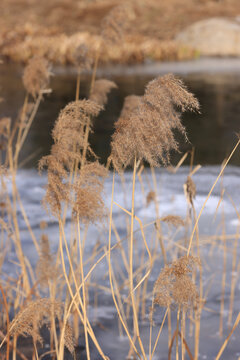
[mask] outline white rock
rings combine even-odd
[[[223,18],[212,18],[200,21],[193,24],[188,27],[177,35],[176,41],[183,45],[186,45],[192,47],[200,52],[201,55],[210,56],[240,56],[240,26],[239,15],[235,20],[231,20]]]

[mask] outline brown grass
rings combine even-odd
[[[109,173],[106,167],[99,163],[89,144],[89,134],[93,129],[93,119],[104,109],[110,90],[117,87],[112,81],[105,79],[95,80],[100,51],[105,52],[103,40],[113,40],[124,35],[125,25],[119,20],[133,21],[130,9],[125,13],[109,6],[111,11],[102,24],[104,30],[96,46],[86,48],[82,39],[73,46],[74,36],[71,40],[71,58],[77,70],[76,98],[61,111],[55,123],[52,135],[54,143],[48,156],[43,157],[39,164],[40,169],[47,168],[48,180],[44,202],[57,219],[59,228],[55,235],[58,241],[56,256],[51,253],[46,224],[39,222],[39,228],[44,231],[40,243],[34,234],[17,188],[18,157],[48,86],[50,72],[46,59],[34,57],[25,68],[23,81],[27,94],[13,127],[9,118],[1,118],[0,123],[1,146],[0,150],[3,161],[0,168],[1,191],[0,248],[1,293],[0,304],[1,312],[0,321],[2,329],[0,349],[5,357],[3,345],[6,344],[6,359],[16,358],[19,353],[17,339],[19,335],[32,337],[34,347],[31,357],[39,360],[37,342],[44,343],[40,334],[41,326],[48,324],[50,352],[58,360],[63,360],[65,345],[76,359],[74,338],[77,342],[81,328],[84,337],[87,359],[91,359],[93,346],[103,360],[109,359],[105,354],[108,350],[99,344],[88,310],[97,309],[99,290],[111,294],[118,318],[119,334],[126,334],[129,342],[129,356],[136,356],[142,360],[152,359],[165,326],[169,337],[168,348],[160,351],[168,351],[170,358],[174,339],[176,343],[176,360],[179,356],[178,333],[181,338],[182,360],[185,358],[185,348],[192,359],[191,353],[187,345],[186,323],[190,322],[195,328],[195,335],[191,342],[197,360],[199,349],[201,312],[205,310],[205,298],[208,288],[203,295],[202,273],[209,257],[200,260],[202,247],[212,243],[217,238],[200,238],[198,223],[205,206],[225,168],[239,144],[239,140],[224,165],[210,190],[198,215],[194,207],[196,189],[193,178],[200,166],[193,168],[193,151],[191,158],[189,175],[184,186],[187,202],[190,209],[187,220],[175,215],[160,216],[157,193],[159,186],[153,167],[169,163],[171,150],[178,151],[179,146],[175,138],[175,130],[179,131],[187,141],[186,131],[181,122],[181,112],[199,110],[198,101],[186,88],[182,81],[169,74],[152,80],[147,86],[143,96],[127,96],[112,138],[112,152],[109,160],[120,173],[124,192],[126,187],[123,170],[129,165],[133,165],[131,190],[121,195],[127,199],[131,196],[131,211],[114,201],[115,170],[113,174],[111,203],[110,210],[106,209],[104,201],[104,180]],[[136,213],[135,200],[135,188],[139,178],[144,203],[155,202],[155,220],[147,225]],[[32,268],[31,262],[24,252],[23,242],[26,231],[20,231],[19,216],[23,218],[39,257],[36,269]],[[89,67],[95,58],[89,98],[79,100],[81,71]],[[226,240],[229,239],[229,247],[233,252],[233,269],[240,269],[237,259],[237,248],[238,232],[233,236],[226,235],[224,230],[222,235],[225,257],[227,253]],[[15,249],[17,260],[17,271],[14,278],[3,273],[2,268],[10,250]],[[167,308],[153,345],[153,308],[155,304]],[[126,215],[126,236],[122,236],[115,224],[114,205]],[[98,224],[93,251],[86,251],[89,223]],[[93,272],[107,259],[105,282],[96,283],[92,277]],[[217,360],[221,356],[240,320],[239,314],[233,327],[218,353]],[[151,314],[148,339],[140,320]],[[153,269],[156,265],[160,272],[153,289],[148,279],[154,274]],[[160,222],[177,227],[176,231],[165,235]],[[231,293],[231,319],[234,309],[234,297],[235,285],[233,281]],[[107,218],[109,227],[107,247],[106,232],[100,228]],[[58,9],[70,10],[71,4],[62,1]],[[196,235],[198,257],[193,256],[195,250],[192,246],[194,235]],[[55,57],[58,52],[48,44],[48,55]],[[179,227],[185,225],[185,234],[178,239]],[[189,154],[185,154],[175,168],[175,173]],[[151,171],[144,171],[144,160],[151,164]],[[226,261],[223,270],[223,289],[225,289]],[[67,214],[71,214],[70,227],[66,226]],[[88,292],[94,286],[94,301]],[[42,298],[42,284],[48,297]],[[152,306],[148,314],[146,305],[152,301]],[[149,1],[147,6],[155,8],[156,3]],[[222,304],[227,294],[222,290]],[[15,43],[12,39],[10,47],[12,52]],[[225,192],[222,188],[220,206]],[[189,221],[191,216],[194,224],[192,229]],[[172,328],[176,324],[176,331],[172,335]],[[7,188],[6,177],[11,186]],[[111,245],[113,233],[115,244]],[[8,4],[20,5],[13,1]],[[88,5],[82,4],[85,11]],[[29,94],[33,99],[29,103]],[[222,251],[220,244],[217,251]],[[144,174],[146,182],[141,179]],[[234,238],[233,250],[231,242]],[[165,321],[168,316],[167,327]]]

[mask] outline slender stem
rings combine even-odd
[[[112,221],[113,201],[114,188],[115,178],[115,173],[113,174],[112,191],[111,204],[109,220],[109,235],[108,252],[108,256],[109,274],[109,278],[111,290],[112,295],[115,306],[120,320],[128,337],[132,347],[140,359],[141,359],[141,357],[138,352],[132,339],[129,332],[127,327],[122,317],[114,292],[112,275],[111,258],[111,243],[112,225]]]
[[[133,246],[134,238],[133,240],[134,226],[134,208],[135,192],[136,170],[137,169],[136,162],[136,158],[135,156],[134,163],[133,175],[132,186],[132,200],[131,217],[130,238],[129,259],[129,280],[130,294],[132,305],[133,313],[133,317],[134,333],[136,334],[144,359],[146,359],[146,355],[144,349],[139,333],[138,318],[135,301],[134,295],[133,282]]]
[[[87,359],[90,360],[90,354],[88,338],[87,327],[87,320],[86,305],[85,286],[84,277],[83,260],[83,256],[82,252],[83,252],[81,240],[80,229],[79,217],[78,216],[77,223],[78,233],[79,249],[80,265],[82,285],[83,306],[84,327],[85,339],[86,347]]]
[[[179,353],[178,338],[179,327],[180,311],[180,307],[179,305],[177,315],[177,319],[176,334],[176,360],[179,360]]]
[[[160,336],[165,322],[167,314],[168,314],[169,309],[168,307],[165,313],[164,317],[162,321],[162,323],[157,336],[153,349],[152,354],[151,352],[151,356],[149,356],[149,359],[151,360],[153,357],[158,343],[159,339]]]
[[[75,99],[76,101],[79,100],[80,92],[80,83],[81,71],[79,67],[78,70],[77,76],[76,91],[76,99]]]
[[[236,144],[231,153],[226,161],[219,174],[217,178],[211,188],[208,194],[200,211],[196,222],[194,227],[190,238],[189,245],[187,253],[187,256],[189,256],[191,248],[194,235],[199,222],[200,218],[208,200],[212,193],[219,179],[222,175],[227,165],[232,157],[238,146],[240,142],[240,139],[239,139]]]
[[[98,47],[97,47],[95,60],[94,62],[94,66],[91,80],[90,91],[90,95],[93,90],[93,89],[95,82],[97,69],[100,55],[100,51],[101,45],[100,43]]]

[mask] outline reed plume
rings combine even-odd
[[[82,128],[90,122],[91,126],[91,119],[99,114],[103,107],[93,101],[84,99],[71,102],[61,111],[53,129],[52,136],[55,143],[61,144],[65,150],[69,150],[75,145],[83,146],[83,135]]]
[[[117,88],[117,85],[112,81],[105,79],[100,79],[95,81],[94,85],[89,98],[92,101],[96,102],[98,105],[103,106],[107,103],[108,98],[107,97],[109,93],[112,89]]]
[[[48,170],[48,183],[46,189],[46,193],[43,199],[43,204],[47,211],[49,206],[51,213],[55,216],[59,216],[61,212],[61,203],[64,202],[68,203],[69,201],[70,188],[67,181],[68,173],[59,157],[55,154],[53,149],[53,153],[49,155],[42,158],[39,162],[39,168],[40,172],[46,166]]]
[[[149,191],[146,198],[146,204],[148,207],[150,203],[155,201],[156,199],[156,193],[153,191]]]
[[[88,46],[85,44],[81,44],[77,46],[76,46],[73,52],[72,57],[73,64],[80,70],[90,70],[92,65],[93,60],[90,53]]]
[[[138,103],[134,110],[124,114],[124,118],[120,116],[116,124],[116,130],[113,135],[111,145],[112,149],[110,158],[116,170],[121,172],[127,165],[132,165],[135,158],[140,161],[145,160],[153,167],[159,165],[159,159],[165,165],[169,163],[170,150],[178,151],[178,144],[174,137],[174,130],[177,129],[187,138],[184,126],[181,123],[181,119],[179,111],[183,112],[187,110],[199,110],[199,104],[197,100],[192,94],[188,92],[181,80],[175,78],[171,73],[162,77],[156,78],[147,85],[144,96],[137,100]]]
[[[64,337],[64,343],[67,348],[71,354],[73,354],[75,350],[74,343],[74,339],[73,330],[70,324],[67,322],[65,326]]]
[[[53,301],[47,298],[42,298],[30,302],[17,314],[13,320],[10,325],[10,335],[16,335],[31,336],[34,342],[38,342],[43,343],[43,340],[39,332],[39,331],[44,324],[48,324],[52,316],[56,317],[59,319],[61,318],[62,310],[62,304],[57,301]]]
[[[174,215],[169,215],[167,216],[166,216],[160,219],[160,220],[176,227],[180,226],[184,226],[185,224],[183,220],[180,216]]]
[[[184,256],[175,261],[171,264],[166,266],[162,269],[158,278],[155,283],[154,288],[154,304],[156,304],[163,307],[176,306],[186,311],[190,307],[197,305],[199,298],[198,292],[196,286],[192,281],[189,275],[192,273],[193,269],[196,265],[200,266],[200,259],[192,256]]]
[[[51,74],[48,62],[45,58],[35,56],[31,59],[30,60],[27,66],[25,67],[23,75],[23,83],[25,88],[27,92],[33,96],[33,98],[36,98],[37,96],[41,91],[46,89],[49,83],[50,76]]]
[[[103,198],[102,200],[103,182],[104,179],[107,175],[107,169],[96,161],[92,163],[88,163],[84,165],[81,170],[80,175],[77,181],[73,186],[75,194],[75,199],[73,205],[73,212],[75,216],[79,217],[80,220],[85,223],[91,222],[93,223],[99,220],[102,220],[106,213]]]
[[[187,201],[190,204],[188,205],[193,205],[193,201],[196,195],[196,186],[194,182],[191,177],[192,176],[188,176],[187,179],[186,183],[184,185],[184,191]]]
[[[91,126],[92,118],[98,115],[103,107],[91,100],[76,100],[68,104],[60,113],[55,125],[52,133],[54,144],[51,149],[51,154],[42,158],[39,163],[39,170],[46,166],[48,170],[48,183],[45,196],[43,202],[46,208],[49,206],[53,215],[58,216],[61,212],[61,203],[64,202],[71,205],[74,201],[74,213],[80,212],[79,207],[80,199],[84,204],[85,198],[85,194],[93,187],[93,183],[89,188],[84,181],[85,177],[84,172],[80,181],[76,179],[75,184],[69,183],[68,178],[76,162],[81,164],[82,160],[82,154],[86,148],[86,156],[94,154],[85,138],[84,131],[85,126]],[[101,165],[96,164],[96,173]],[[89,206],[86,202],[83,208],[87,209]],[[90,166],[84,166],[87,172]],[[94,172],[91,169],[90,178]],[[85,218],[89,218],[88,214]],[[91,201],[96,201],[96,198]]]

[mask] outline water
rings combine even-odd
[[[220,171],[220,164],[236,142],[235,131],[239,131],[239,119],[240,77],[239,73],[223,72],[201,73],[194,71],[190,74],[182,72],[181,76],[190,89],[199,99],[201,106],[201,114],[186,114],[183,121],[188,130],[191,145],[183,144],[181,148],[183,153],[193,145],[196,149],[194,162],[204,165],[193,177],[197,188],[197,194],[194,204],[198,215],[209,191]],[[219,207],[221,187],[219,182],[207,203],[199,223],[201,253],[204,263],[203,282],[205,295],[208,289],[206,306],[202,314],[199,359],[214,359],[229,331],[227,324],[231,278],[232,254],[232,240],[228,238],[226,293],[224,315],[224,329],[222,338],[218,336],[223,258],[222,248],[223,244],[219,236],[222,232],[222,212],[224,208],[226,233],[234,239],[239,221],[231,199],[237,207],[240,201],[239,186],[240,168],[235,165],[239,165],[239,149],[225,172],[222,185],[225,190],[224,198]],[[54,218],[50,218],[40,204],[45,192],[47,177],[45,172],[40,178],[36,169],[37,162],[40,157],[49,153],[51,142],[50,132],[60,109],[75,97],[75,75],[71,70],[55,69],[56,75],[52,80],[53,92],[42,103],[22,152],[21,160],[28,159],[17,174],[17,185],[25,210],[36,238],[40,240],[42,232],[39,228],[40,221],[48,222],[47,233],[49,237],[52,252],[56,253],[58,246],[58,224]],[[155,76],[157,71],[143,75],[132,70],[122,77],[118,72],[104,74],[118,83],[118,89],[111,93],[106,109],[94,122],[95,133],[91,137],[92,146],[104,163],[109,153],[109,143],[114,124],[121,110],[124,97],[130,94],[143,94],[145,84]],[[110,294],[104,291],[99,292],[97,310],[93,307],[94,295],[94,288],[90,288],[90,296],[89,319],[95,324],[94,328],[98,341],[110,359],[121,360],[126,357],[129,347],[127,338],[119,336],[117,314]],[[157,199],[161,216],[172,214],[185,218],[188,211],[183,187],[190,169],[186,166],[179,169],[175,175],[164,169],[157,169],[156,174],[158,189]],[[2,91],[5,101],[1,106],[1,113],[16,118],[17,109],[22,105],[24,94],[21,83],[22,68],[11,65],[4,68],[0,66]],[[153,188],[150,169],[146,169],[146,173],[142,176],[145,189],[144,197],[138,180],[136,185],[135,212],[145,225],[152,222],[156,219],[155,207],[153,203],[146,205],[146,193]],[[85,252],[86,258],[91,255],[97,240],[103,252],[108,240],[108,223],[89,226]],[[24,253],[35,269],[38,257],[19,207],[18,216]],[[169,228],[165,223],[162,230],[166,236],[164,245],[176,255],[179,251],[175,243],[184,236],[184,229]],[[127,250],[125,214],[115,205],[113,211],[113,218],[125,250]],[[91,281],[109,287],[107,272],[107,260],[102,260],[93,272]],[[237,328],[222,356],[226,359],[237,359],[239,350],[239,332]],[[114,201],[129,210],[131,209],[131,196],[124,196],[121,182],[118,176],[115,184]],[[13,264],[18,260],[12,247],[7,256],[2,271],[15,278],[17,270]],[[167,360],[167,326],[164,326],[155,359]],[[105,204],[109,210],[111,201],[112,173],[105,182],[104,193]],[[147,350],[149,330],[148,317],[140,321],[140,332]],[[150,274],[148,288],[150,292],[162,266],[162,260],[158,260]],[[123,265],[119,255],[119,249],[112,251],[112,259],[116,277],[120,280],[116,264],[124,271]],[[164,309],[157,309],[154,318],[156,326],[153,331],[154,340],[164,315]],[[233,320],[239,312],[240,289],[237,282]],[[84,75],[81,84],[81,96],[88,94],[89,77]],[[154,227],[154,223],[145,229],[146,238],[150,247]],[[126,195],[131,193],[131,172],[127,172],[125,176],[126,184]],[[139,253],[144,246],[139,230],[135,235]],[[70,234],[70,213],[67,214],[66,234]],[[194,338],[187,336],[187,341],[193,353]],[[99,359],[97,353],[92,349],[92,359]],[[113,245],[117,241],[113,232],[112,239]],[[147,301],[147,310],[151,303],[150,296]],[[11,188],[10,180],[7,185],[10,194]],[[175,156],[173,164],[179,159]],[[211,243],[208,236],[213,236]],[[87,264],[85,271],[90,268]]]
[[[114,124],[120,113],[125,96],[132,94],[142,95],[146,84],[155,77],[170,71],[177,72],[184,81],[190,90],[198,98],[201,105],[201,114],[184,114],[183,122],[187,129],[190,144],[184,143],[183,138],[180,139],[182,153],[195,146],[195,162],[203,165],[212,164],[220,164],[229,153],[236,139],[235,132],[239,132],[240,88],[240,74],[239,69],[232,73],[229,68],[221,67],[219,72],[214,71],[213,65],[209,67],[212,72],[201,72],[207,67],[197,69],[190,63],[182,68],[178,65],[167,65],[149,65],[144,72],[144,68],[125,68],[103,70],[100,75],[114,80],[119,88],[111,92],[106,108],[94,122],[94,132],[90,138],[91,145],[101,161],[105,163],[110,151],[110,141],[114,128]],[[76,75],[72,68],[67,69],[57,68],[52,70],[56,75],[52,77],[51,84],[52,94],[45,97],[44,101],[40,106],[37,116],[33,124],[28,138],[22,150],[20,162],[24,160],[23,167],[36,167],[39,159],[49,153],[52,142],[51,131],[60,110],[70,101],[74,100]],[[17,110],[23,104],[24,94],[21,82],[22,68],[14,65],[2,65],[0,69],[1,87],[1,95],[6,99],[1,105],[1,114],[16,119]],[[89,91],[90,76],[86,74],[81,77],[81,97],[86,97]],[[240,165],[239,156],[235,155],[233,159],[233,164]],[[180,154],[174,154],[172,160],[174,164],[179,158]],[[217,69],[218,61],[215,65]]]

